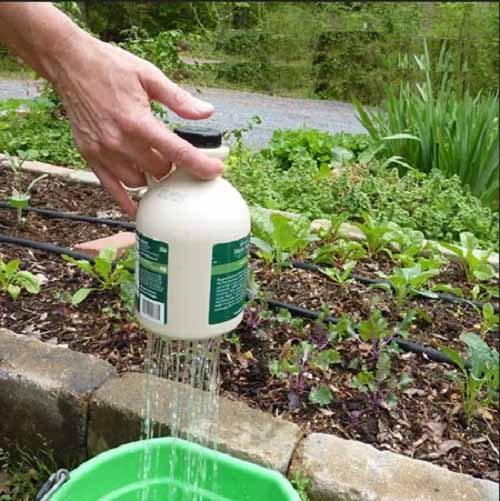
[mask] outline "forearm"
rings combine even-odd
[[[53,81],[55,77],[54,72],[59,62],[58,60],[71,40],[85,33],[63,13],[49,2],[0,2],[0,43],[4,44],[14,53],[20,57],[43,77]]]

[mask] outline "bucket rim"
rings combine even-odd
[[[173,445],[191,451],[198,451],[204,455],[207,459],[211,459],[217,463],[244,469],[258,476],[265,476],[276,481],[285,489],[286,493],[289,497],[289,501],[300,501],[300,497],[285,475],[277,471],[258,464],[235,457],[222,451],[216,450],[176,437],[160,437],[158,438],[144,439],[124,444],[100,453],[93,457],[88,459],[69,473],[69,479],[61,488],[61,493],[75,482],[89,474],[93,474],[96,465],[100,463],[105,463],[112,460],[116,457],[129,453],[135,453],[144,451],[147,444],[157,447]],[[58,499],[58,491],[54,495],[54,499]]]

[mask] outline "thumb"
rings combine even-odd
[[[165,105],[171,110],[181,117],[188,119],[201,119],[208,118],[214,112],[214,108],[211,104],[201,100],[193,96],[188,92],[177,85],[165,76],[158,68],[153,65],[146,65],[139,76],[143,87],[150,99],[158,101]]]

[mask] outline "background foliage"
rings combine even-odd
[[[183,34],[177,45],[195,55],[221,61],[213,64],[202,64],[187,75],[193,82],[242,87],[276,93],[349,100],[354,96],[363,103],[378,104],[384,97],[383,82],[396,89],[402,80],[412,80],[415,74],[403,63],[421,46],[421,37],[427,37],[432,61],[436,62],[442,42],[446,41],[452,52],[452,65],[462,69],[456,77],[468,85],[473,93],[481,89],[497,91],[498,87],[498,46],[499,14],[496,2],[284,2],[91,2],[61,2],[56,4],[101,39],[125,44],[131,28],[141,30],[148,42],[142,50],[155,52],[152,40],[163,32],[173,30]],[[17,62],[0,51],[0,68],[11,70],[19,66]]]

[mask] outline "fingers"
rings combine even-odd
[[[129,141],[126,153],[128,159],[127,164],[136,164],[140,170],[148,172],[158,179],[163,177],[170,172],[172,163],[171,161],[166,159],[157,151],[151,148],[150,141],[143,140],[130,142]]]
[[[192,119],[200,119],[207,118],[213,114],[214,110],[212,105],[193,96],[170,80],[157,68],[153,65],[147,65],[144,70],[140,75],[141,82],[149,98],[160,102],[183,118]]]
[[[99,159],[99,165],[105,167],[120,181],[130,188],[136,188],[146,186],[146,180],[144,174],[141,170],[134,167],[136,164],[136,160],[127,158],[125,154],[109,151],[103,153]]]
[[[209,157],[186,141],[169,131],[162,122],[151,115],[150,119],[144,123],[141,131],[146,141],[155,149],[159,152],[162,157],[179,166],[186,168],[196,176],[202,179],[212,179],[222,174],[224,166],[221,160]],[[143,165],[143,168],[149,172],[148,166]]]
[[[107,169],[98,164],[95,163],[90,165],[91,168],[99,179],[101,183],[109,192],[114,199],[129,216],[134,220],[137,212],[137,205],[133,202],[123,186],[117,178]]]

